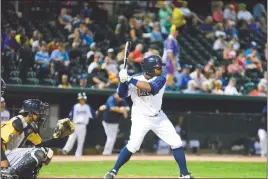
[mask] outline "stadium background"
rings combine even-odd
[[[27,98],[37,98],[49,102],[51,106],[51,116],[43,131],[44,137],[51,137],[48,131],[52,131],[57,119],[64,117],[68,114],[72,106],[76,101],[77,92],[86,92],[88,96],[88,103],[95,109],[104,104],[108,96],[113,93],[114,89],[98,89],[90,87],[81,89],[79,86],[81,75],[88,73],[88,66],[92,61],[86,56],[91,46],[87,44],[80,47],[81,52],[77,60],[72,59],[70,53],[72,49],[73,39],[67,37],[73,33],[74,29],[70,32],[59,25],[58,18],[62,8],[67,8],[69,14],[73,17],[80,13],[86,2],[91,11],[90,19],[94,25],[90,26],[93,33],[92,41],[96,42],[98,50],[105,56],[108,49],[113,48],[115,52],[120,52],[120,43],[115,33],[118,16],[123,14],[128,19],[135,16],[140,17],[146,12],[157,15],[159,9],[156,5],[158,1],[138,2],[130,1],[126,3],[122,1],[73,1],[69,0],[63,1],[40,1],[26,0],[12,2],[2,1],[2,26],[2,75],[7,83],[7,87],[5,91],[5,99],[12,116],[19,110],[22,101]],[[164,98],[163,108],[175,126],[183,118],[182,128],[185,132],[185,140],[200,140],[200,149],[199,154],[231,154],[254,155],[254,142],[258,140],[257,133],[262,117],[261,110],[267,103],[266,97],[260,96],[247,96],[250,92],[256,89],[261,79],[265,79],[264,74],[266,70],[265,45],[267,37],[266,31],[262,31],[257,35],[254,30],[248,30],[239,34],[240,47],[246,50],[252,41],[257,42],[260,55],[260,61],[264,70],[245,70],[245,75],[231,74],[225,76],[227,81],[232,77],[237,80],[236,88],[242,95],[229,96],[204,93],[196,94],[186,94],[176,91],[167,91]],[[48,43],[56,39],[64,44],[70,56],[71,62],[67,72],[62,69],[57,73],[50,73],[43,82],[38,77],[40,67],[31,62],[36,52],[32,52],[31,56],[27,56],[27,52],[32,51],[31,47],[20,44],[16,52],[4,49],[4,37],[12,30],[16,30],[16,34],[20,34],[24,29],[29,40],[36,29],[42,34],[44,42]],[[219,66],[224,63],[223,54],[213,50],[213,44],[217,38],[210,39],[206,38],[206,34],[200,30],[199,25],[193,25],[187,23],[178,37],[178,41],[181,48],[180,63],[194,65],[198,64],[206,65],[210,59],[214,59],[215,64]],[[100,120],[96,119],[89,124],[85,146],[85,154],[99,154],[106,138]],[[216,1],[203,0],[197,3],[193,0],[188,0],[188,8],[203,20],[212,15],[213,6]],[[115,152],[119,151],[128,139],[130,126],[130,120],[120,122],[120,133],[115,148]],[[158,139],[154,134],[148,133],[143,144],[141,154],[151,154],[155,152],[155,145]],[[70,90],[56,87],[61,83],[60,77],[62,73],[67,73],[69,77],[69,83],[73,86]],[[240,0],[235,3],[246,3],[248,11],[252,12],[254,6],[258,1],[244,1]],[[144,45],[143,52],[146,52],[152,42],[145,37],[138,41]],[[161,56],[164,49],[160,43],[155,43]],[[244,147],[238,151],[231,150],[234,145]],[[222,0],[225,5],[234,1]],[[260,1],[264,4],[267,10],[267,1]],[[193,150],[188,149],[187,153],[192,154]],[[133,49],[137,43],[134,42]]]

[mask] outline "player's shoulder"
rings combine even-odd
[[[20,115],[19,115],[17,116],[16,116],[11,119],[10,120],[14,129],[19,132],[22,132],[25,126],[25,122],[24,118]]]

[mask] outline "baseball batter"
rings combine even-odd
[[[187,168],[184,150],[182,147],[182,142],[180,136],[176,132],[174,127],[165,114],[161,109],[163,96],[165,88],[166,78],[162,74],[162,66],[166,65],[162,61],[161,57],[153,55],[143,59],[142,66],[143,74],[139,74],[129,77],[125,69],[121,70],[119,74],[120,82],[119,86],[117,90],[120,97],[123,98],[130,96],[133,102],[131,119],[132,123],[129,143],[122,149],[114,166],[103,178],[110,179],[115,177],[119,170],[131,157],[140,147],[146,133],[151,130],[161,139],[170,145],[172,149],[174,157],[180,169],[180,178],[192,178]]]
[[[85,93],[78,93],[78,97],[76,98],[80,101],[78,103],[73,106],[72,110],[69,115],[69,118],[72,119],[75,125],[75,130],[73,134],[69,136],[67,142],[62,151],[66,154],[71,151],[71,150],[73,147],[76,140],[77,140],[77,148],[75,154],[76,157],[78,157],[82,156],[83,152],[83,148],[87,130],[87,126],[89,122],[90,119],[93,119],[93,116],[91,107],[87,104],[86,105],[87,97]]]

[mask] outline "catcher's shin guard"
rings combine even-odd
[[[33,171],[37,168],[41,168],[39,167],[42,166],[42,162],[47,158],[45,151],[40,148],[35,148],[37,149],[34,149],[28,153],[19,161],[12,166],[11,167],[12,170],[19,176],[26,176],[24,175],[29,172],[26,171]],[[35,173],[31,173],[30,175],[34,174]]]

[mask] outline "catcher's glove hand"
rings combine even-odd
[[[70,135],[74,132],[75,126],[73,122],[68,118],[64,118],[66,119],[62,119],[58,120],[57,125],[57,126],[54,130],[53,137],[56,138],[60,138],[65,137]]]

